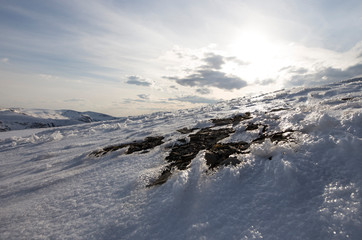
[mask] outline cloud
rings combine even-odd
[[[182,97],[170,98],[167,100],[172,101],[179,101],[183,102],[198,103],[209,104],[217,102],[217,100],[213,99],[206,98],[195,96],[184,96]]]
[[[223,65],[228,62],[232,62],[237,64],[240,65],[247,65],[250,63],[241,60],[233,56],[231,57],[224,57],[224,56],[213,53],[206,53],[205,56],[205,58],[200,59],[207,64],[204,65],[200,67],[206,69],[214,69],[218,70],[221,69],[222,65]]]
[[[65,102],[84,102],[85,100],[84,99],[74,98],[72,99],[67,99],[63,101]]]
[[[164,76],[163,78],[175,81],[182,86],[197,87],[204,90],[197,90],[196,91],[202,94],[211,93],[204,91],[208,87],[214,87],[227,90],[240,89],[248,85],[247,84],[246,81],[236,76],[227,74],[221,70],[223,65],[226,63],[224,56],[211,53],[206,53],[204,58],[198,59],[205,63],[193,70],[188,69],[189,74],[183,77],[176,77]],[[230,58],[234,61],[237,60],[234,56]]]
[[[39,76],[41,79],[48,80],[54,80],[58,79],[58,77],[50,74],[39,74]]]
[[[207,64],[203,66],[201,66],[201,68],[208,69],[221,69],[221,66],[226,63],[225,62],[223,56],[214,54],[215,53],[207,53],[205,58],[202,60]]]
[[[163,77],[167,79],[174,80],[179,84],[183,86],[198,87],[214,87],[227,90],[240,89],[247,86],[247,82],[238,77],[232,75],[228,75],[225,73],[220,71],[210,70],[203,70],[199,69],[194,73],[182,78],[176,77]]]
[[[145,79],[138,76],[128,76],[127,79],[129,79],[125,82],[128,84],[131,84],[141,86],[149,86],[152,84]]]
[[[288,70],[286,71],[290,73],[304,74],[308,72],[308,69],[300,67],[290,66],[286,66],[288,67],[285,67],[279,70],[279,72],[284,71]]]
[[[203,95],[210,94],[211,92],[212,91],[206,88],[198,88],[200,89],[196,89],[196,92]]]
[[[158,104],[165,104],[170,102],[167,102],[167,99],[151,100],[150,95],[148,94],[139,94],[138,93],[137,98],[125,98],[119,103],[123,104],[134,104],[141,103]],[[119,104],[116,102],[114,103],[116,103]]]
[[[137,95],[140,99],[147,100],[149,99],[149,95],[147,94],[140,94],[138,95]]]
[[[241,66],[243,65],[247,65],[251,63],[247,62],[246,62],[239,59],[235,57],[228,57],[224,58],[228,61],[229,61],[233,62]]]
[[[263,85],[267,85],[275,83],[277,81],[274,79],[269,78],[267,79],[259,80],[255,81],[256,84]]]
[[[1,61],[3,63],[8,63],[9,61],[9,59],[7,58],[2,58]]]
[[[122,103],[124,104],[139,103],[143,103],[147,101],[143,99],[135,99],[125,98],[127,99],[123,99]]]
[[[338,81],[348,79],[362,75],[362,64],[356,64],[356,65],[348,67],[347,69],[343,70],[338,68],[328,67],[320,69],[320,70],[315,73],[305,74],[296,74],[292,75],[290,79],[287,81],[287,85],[295,86],[308,85],[314,85],[324,83],[329,83]]]

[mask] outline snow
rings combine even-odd
[[[61,127],[4,132],[0,132],[0,239],[362,239],[361,189],[362,185],[362,160],[360,152],[362,145],[362,79],[355,79],[318,87],[284,90],[256,97],[231,100],[200,108],[132,117],[122,119]],[[204,157],[206,151],[200,151],[187,170],[175,170],[169,180],[161,186],[145,187],[161,173],[170,149],[182,135],[176,129],[212,127],[210,119],[234,116],[249,111],[253,117],[250,122],[268,125],[270,131],[278,132],[293,128],[292,141],[275,143],[267,139],[261,143],[252,143],[249,153],[236,156],[244,162],[240,165],[221,167],[214,171],[208,170]],[[164,143],[143,154],[135,153],[127,155],[123,148],[97,158],[88,154],[102,147],[141,140],[149,136],[164,136]],[[262,130],[245,131],[245,123],[241,122],[234,127],[235,133],[221,142],[251,141]]]
[[[71,110],[57,110],[35,109],[9,108],[0,109],[0,132],[8,131],[13,130],[20,130],[32,128],[44,128],[55,127],[94,122],[117,119],[117,118],[107,115],[99,113],[93,112],[79,112]]]

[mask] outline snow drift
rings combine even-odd
[[[7,239],[339,239],[362,239],[361,189],[362,185],[362,160],[360,152],[362,145],[362,79],[358,78],[318,87],[283,90],[255,97],[231,100],[195,109],[158,113],[105,122],[55,128],[24,134],[5,135],[0,132],[0,239]],[[229,135],[217,142],[218,146],[244,141],[249,149],[233,152],[234,164],[223,164],[211,169],[205,156],[212,148],[198,148],[187,166],[170,168],[170,176],[160,184],[148,186],[171,164],[167,160],[174,148],[191,142],[197,132],[207,128],[212,130],[230,128]],[[215,126],[215,119],[231,119],[249,112],[251,118],[244,121],[227,123],[222,126]],[[271,135],[293,129],[283,141],[274,141]],[[147,138],[161,136],[156,144],[148,145]],[[266,137],[261,141],[256,141],[263,133]]]

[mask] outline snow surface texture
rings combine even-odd
[[[362,211],[361,207],[362,169],[362,79],[355,79],[319,87],[284,90],[256,97],[232,100],[196,109],[159,113],[100,123],[94,123],[39,130],[25,130],[27,135],[14,133],[13,137],[0,132],[0,239],[362,239]],[[292,133],[293,141],[275,143],[267,139],[260,143],[253,143],[250,147],[250,153],[237,156],[242,161],[240,165],[220,167],[212,171],[208,170],[204,156],[206,151],[200,151],[186,170],[175,170],[170,178],[162,185],[146,187],[153,179],[158,177],[167,163],[165,159],[182,134],[175,130],[183,128],[203,128],[213,126],[211,119],[230,117],[250,111],[252,123],[268,125],[271,131],[296,130]],[[139,141],[151,136],[164,136],[163,143],[144,153],[125,154],[126,147],[97,157],[90,154],[107,146]],[[259,131],[245,131],[245,122],[234,126],[235,132],[220,142],[250,141]]]
[[[44,128],[64,126],[78,124],[109,120],[117,119],[117,118],[104,114],[93,112],[79,112],[71,110],[55,110],[33,109],[10,108],[8,109],[0,109],[0,132],[33,128]]]

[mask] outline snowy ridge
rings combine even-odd
[[[0,132],[8,131],[13,130],[19,130],[33,128],[43,128],[64,126],[84,123],[88,123],[98,121],[103,121],[117,119],[117,118],[104,114],[93,112],[79,112],[71,110],[56,110],[34,109],[10,108],[0,109]]]
[[[362,185],[362,160],[360,152],[362,144],[362,78],[316,87],[284,90],[255,97],[231,100],[200,108],[132,117],[117,120],[47,129],[21,136],[0,135],[0,239],[360,239],[362,235],[361,189]],[[199,129],[218,129],[227,127],[233,128],[230,135],[219,141],[219,145],[243,141],[251,145],[247,151],[232,155],[240,161],[235,165],[220,166],[210,170],[205,157],[207,150],[201,149],[185,169],[172,168],[171,175],[163,184],[147,187],[153,180],[158,178],[168,164],[166,160],[175,146],[188,142]],[[271,134],[292,129],[290,140],[278,141],[266,138],[262,141],[253,141],[262,133],[262,127],[248,129],[248,126],[267,126]],[[162,136],[162,143],[151,145],[147,150],[127,152],[135,140],[136,146],[149,137]],[[245,116],[246,111],[250,113],[250,119],[223,126],[215,126],[215,119],[226,119],[241,115]],[[110,146],[119,146],[104,154],[94,155]],[[184,128],[196,130],[190,133],[177,131]]]

